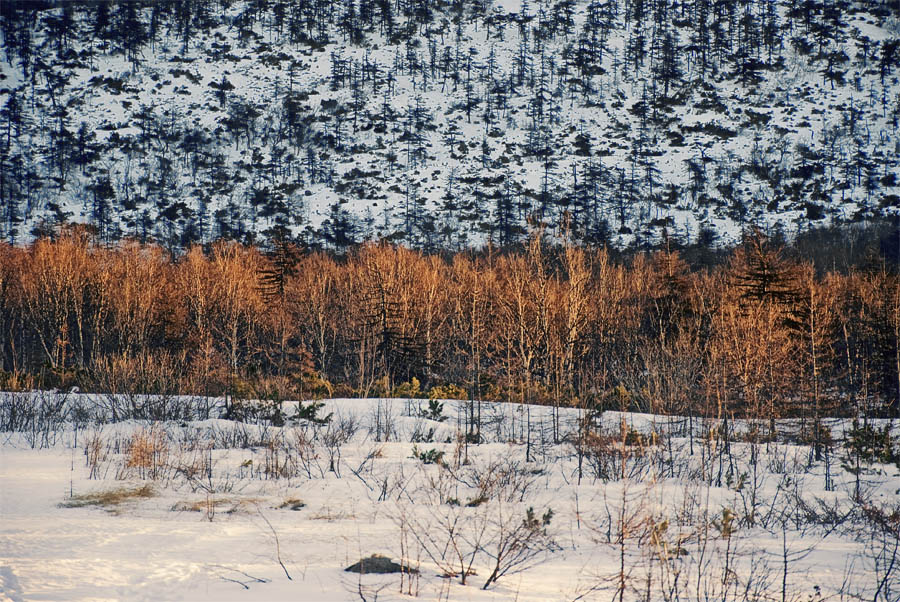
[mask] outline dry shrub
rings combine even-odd
[[[474,496],[465,503],[470,507],[476,507],[490,500],[496,499],[505,502],[520,502],[524,501],[535,484],[538,474],[514,459],[504,458],[489,462],[483,466],[476,463],[461,466],[453,475],[456,480],[470,489]]]
[[[9,372],[0,371],[0,390],[11,392],[20,392],[29,391],[40,388],[40,384],[35,375],[16,370]]]
[[[252,462],[248,461],[241,465],[237,472],[226,469],[217,470],[218,460],[214,457],[212,445],[204,448],[198,447],[189,451],[180,453],[168,463],[176,476],[181,476],[193,492],[203,491],[208,495],[230,493],[240,486],[245,477],[244,468],[250,468],[250,475],[252,479]]]
[[[606,481],[619,479],[638,475],[647,465],[649,448],[657,444],[659,440],[654,433],[649,436],[643,435],[632,429],[627,429],[623,426],[620,433],[614,435],[605,433],[587,432],[584,441],[585,457],[596,478]]]
[[[136,469],[139,478],[155,480],[166,475],[169,455],[169,445],[165,432],[155,425],[149,429],[142,429],[136,433],[131,440],[126,453],[125,465],[126,469]]]
[[[296,474],[296,463],[289,448],[280,442],[272,439],[264,448],[264,473],[267,479],[289,478]]]
[[[182,374],[185,370],[183,356],[164,352],[144,352],[134,354],[121,354],[102,357],[95,361],[89,385],[97,391],[103,393],[100,401],[112,422],[127,419],[143,419],[164,420],[184,418],[191,418],[189,408],[180,403],[177,396],[182,384]]]
[[[101,479],[101,464],[107,460],[108,456],[108,449],[104,440],[99,432],[95,432],[85,441],[84,449],[86,464],[90,470],[89,479]]]

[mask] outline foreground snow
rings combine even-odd
[[[562,409],[555,445],[552,409],[483,403],[484,443],[467,445],[457,438],[457,424],[465,431],[465,403],[445,402],[442,423],[417,415],[428,403],[403,400],[332,400],[318,414],[334,413],[328,425],[301,422],[281,428],[214,420],[156,425],[134,422],[61,429],[53,445],[44,448],[27,433],[3,433],[0,442],[0,600],[382,600],[410,598],[409,591],[423,600],[609,600],[623,582],[629,599],[661,599],[675,591],[683,599],[825,599],[841,592],[842,599],[896,599],[898,569],[890,569],[891,538],[877,536],[853,498],[857,478],[833,458],[834,491],[826,491],[824,462],[810,462],[809,446],[732,442],[730,455],[699,435],[712,425],[695,420],[696,439],[687,438],[687,420],[606,413],[598,432],[621,433],[621,420],[639,433],[660,432],[659,440],[635,435],[622,463],[615,461],[615,447],[585,459],[580,485],[573,437],[580,412]],[[539,517],[552,508],[547,534],[555,544],[535,553],[534,560],[482,591],[500,534],[518,526],[530,506]],[[872,509],[900,506],[900,475],[895,465],[866,464],[859,494]],[[342,569],[376,552],[419,568],[412,584],[398,574],[360,577]],[[470,551],[473,573],[464,586],[427,552],[450,542]],[[84,496],[121,490],[132,493],[149,484],[143,495],[95,505]],[[162,442],[142,461],[134,450],[136,440]],[[459,518],[457,540],[441,527]],[[439,463],[425,463],[430,450],[444,454]],[[848,425],[835,421],[831,426],[837,439]],[[755,472],[750,461],[754,446],[759,455]],[[847,516],[827,519],[828,507]],[[618,472],[597,478],[604,466]],[[847,456],[837,443],[834,456]]]

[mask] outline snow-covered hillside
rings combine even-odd
[[[27,428],[0,435],[0,600],[514,600],[862,600],[895,601],[900,593],[900,479],[896,424],[829,420],[823,459],[817,460],[798,422],[780,421],[773,441],[765,424],[609,412],[586,420],[583,411],[522,405],[398,399],[349,399],[285,404],[286,425],[216,419],[224,400],[207,398],[157,398],[37,393],[0,393],[0,416],[6,425],[21,401],[38,410]],[[179,422],[104,421],[107,406],[136,401],[170,403],[209,418]],[[408,571],[381,575],[347,573],[343,569],[374,554],[390,557]],[[472,433],[474,414],[483,428]]]
[[[367,237],[388,237],[413,245],[454,248],[486,241],[506,244],[519,240],[530,219],[556,224],[568,218],[577,237],[621,245],[654,243],[665,233],[683,242],[732,238],[748,222],[792,230],[835,220],[855,221],[898,210],[900,14],[896,3],[789,1],[549,0],[376,0],[73,2],[3,0],[0,84],[2,164],[0,234],[6,240],[23,241],[39,228],[64,220],[94,223],[105,240],[128,235],[157,238],[174,247],[222,236],[259,240],[287,229],[307,242],[340,248]]]

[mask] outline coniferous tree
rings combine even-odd
[[[116,5],[116,11],[112,18],[114,39],[120,49],[134,68],[138,63],[142,47],[147,40],[147,34],[144,22],[138,4],[134,2],[124,2]]]

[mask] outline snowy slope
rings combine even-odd
[[[275,3],[198,3],[189,28],[180,28],[175,14],[139,6],[135,16],[148,39],[132,54],[113,37],[121,17],[114,12],[109,29],[98,35],[93,4],[68,3],[28,13],[6,38],[27,32],[33,47],[25,58],[7,38],[1,63],[0,100],[18,103],[21,124],[6,120],[4,213],[0,232],[7,240],[25,240],[39,223],[66,220],[95,223],[104,237],[154,237],[174,246],[221,236],[245,237],[280,225],[311,242],[341,246],[350,240],[389,236],[413,245],[456,247],[491,239],[506,244],[521,236],[529,217],[555,225],[569,217],[578,236],[621,244],[658,242],[663,230],[687,244],[704,228],[730,240],[748,223],[794,229],[835,221],[857,221],[897,210],[900,105],[898,15],[860,3],[797,6],[792,3],[546,2],[478,2],[457,12],[455,2],[425,2],[427,18],[397,2],[390,35],[383,15],[362,17],[363,2],[330,3],[296,36]],[[597,27],[586,24],[594,12],[602,16],[601,39],[588,74],[580,53]],[[62,39],[51,32],[64,17],[72,20],[71,32]],[[700,34],[711,36],[709,55],[697,49]]]

